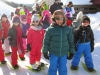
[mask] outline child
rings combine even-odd
[[[74,36],[74,40],[76,48],[76,52],[73,58],[71,69],[76,70],[78,69],[78,65],[80,60],[80,58],[83,52],[84,54],[85,61],[87,68],[87,69],[89,72],[93,72],[94,70],[94,66],[92,60],[91,52],[93,52],[94,48],[94,35],[92,30],[89,24],[90,24],[90,20],[87,16],[83,16],[82,19],[81,23],[82,22],[80,27],[79,25],[79,27],[76,31],[75,29]]]
[[[26,34],[30,26],[31,25],[27,23],[27,19],[26,15],[22,15],[20,16],[21,20],[22,30],[24,35],[26,36]],[[26,43],[27,38],[22,38],[23,40],[23,44],[24,50],[28,51],[26,49],[26,47],[27,41]]]
[[[75,12],[73,5],[74,4],[70,1],[67,5],[68,6],[64,8],[64,9],[65,14],[67,14],[69,11],[71,19],[72,19],[73,15]]]
[[[3,29],[3,40],[4,38],[3,43],[3,48],[5,52],[6,55],[10,55],[11,54],[10,49],[9,40],[7,39],[8,35],[8,30],[10,26],[10,23],[8,19],[6,14],[3,14],[1,17],[1,22]]]
[[[30,12],[28,13],[27,14],[27,23],[30,24],[31,22],[32,13]]]
[[[67,22],[66,20],[66,24],[69,28],[72,24],[72,20],[71,19],[70,12],[68,10],[66,14]]]
[[[16,69],[18,69],[19,68],[17,60],[18,59],[17,50],[19,54],[19,58],[22,60],[25,60],[24,53],[25,55],[25,51],[24,51],[22,38],[25,37],[22,32],[20,24],[20,18],[19,17],[15,15],[14,17],[13,15],[12,22],[13,24],[11,28],[9,28],[8,35],[8,39],[10,40],[10,44],[12,52],[11,59],[12,59],[11,63],[13,68]]]
[[[44,35],[44,31],[42,27],[40,25],[42,24],[39,23],[39,19],[38,14],[34,14],[32,17],[31,22],[31,26],[28,32],[27,39],[27,50],[30,50],[30,63],[32,66],[33,70],[40,71],[42,66],[45,66],[43,65],[45,64],[40,62],[41,57],[41,53],[42,43]]]
[[[1,43],[3,32],[2,34],[2,30],[1,21],[0,24],[0,64],[6,64],[5,57],[4,56],[4,52],[2,48],[2,41]]]
[[[50,25],[52,22],[50,18],[51,15],[49,11],[48,10],[44,10],[42,14],[43,17],[42,18],[40,21],[42,24],[43,22],[43,27],[42,25],[43,29],[45,29],[50,26]]]
[[[72,59],[73,56],[75,51],[74,46],[74,40],[72,34],[72,30],[68,27],[66,26],[65,22],[66,18],[65,20],[65,16],[63,12],[64,11],[58,10],[56,10],[53,15],[54,19],[53,17],[54,24],[50,25],[46,30],[45,37],[44,35],[43,50],[43,54],[46,59],[49,59],[50,57],[50,64],[48,72],[48,75],[56,75],[57,71],[58,68],[59,75],[67,75],[67,66],[66,68],[67,61],[67,57],[68,51],[70,55],[68,57],[69,60]],[[48,54],[49,51],[49,56]]]

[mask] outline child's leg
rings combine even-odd
[[[66,68],[67,60],[67,55],[66,55],[62,57],[59,57],[58,64],[58,69],[59,75],[67,75],[67,66]]]
[[[17,60],[18,58],[17,54],[18,48],[17,47],[11,46],[12,52],[12,56],[11,54],[12,63],[11,61],[12,66],[14,66],[18,64]]]
[[[84,52],[85,63],[86,63],[87,68],[94,68],[94,67],[92,60],[93,62],[92,58],[91,53],[90,49],[91,51],[90,44],[86,44]]]
[[[5,60],[4,57],[4,52],[2,48],[2,43],[0,39],[0,62]]]
[[[22,38],[23,42],[23,45],[25,51],[26,49],[26,38]]]
[[[37,65],[41,65],[40,61],[41,57],[41,48],[43,47],[37,47],[36,54],[36,63]]]
[[[33,46],[30,52],[30,57],[29,58],[30,60],[30,64],[34,64],[36,61],[36,47]]]
[[[10,48],[9,41],[6,37],[4,40],[3,48],[4,46],[5,53],[9,53],[10,52]]]
[[[78,66],[80,59],[81,55],[82,55],[84,48],[84,44],[78,44],[77,48],[77,52],[75,53],[72,61],[72,65],[74,66]]]
[[[48,72],[48,75],[56,75],[57,71],[58,63],[58,58],[60,58],[52,54],[50,54],[50,64]],[[67,59],[67,58],[66,57],[66,59]]]

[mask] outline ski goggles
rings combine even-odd
[[[64,18],[55,18],[55,20],[64,20]]]
[[[31,21],[34,23],[38,23],[40,21]]]

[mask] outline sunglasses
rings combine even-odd
[[[34,24],[35,22],[38,23],[40,21],[33,21]]]
[[[83,23],[90,23],[87,21],[83,21]]]
[[[55,18],[55,20],[64,20],[64,18]]]

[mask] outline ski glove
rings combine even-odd
[[[31,47],[30,44],[27,44],[27,50],[30,51],[31,51]]]
[[[7,37],[9,41],[12,41],[14,39],[10,36],[8,37]]]
[[[48,53],[43,53],[44,58],[49,60],[49,58]]]
[[[71,60],[73,58],[74,54],[72,53],[71,52],[67,58],[69,60]]]
[[[94,50],[94,47],[92,45],[91,48],[91,54]]]

